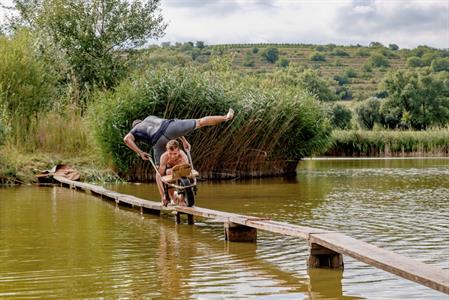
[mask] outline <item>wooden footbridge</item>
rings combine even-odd
[[[224,224],[225,239],[231,242],[257,242],[257,229],[301,238],[307,240],[309,245],[308,267],[313,268],[325,267],[336,268],[343,268],[343,255],[348,255],[360,261],[444,293],[449,294],[449,271],[425,264],[355,239],[337,232],[290,224],[269,219],[224,212],[197,207],[185,207],[181,206],[165,207],[158,202],[151,201],[111,191],[99,186],[70,180],[60,176],[52,177],[62,185],[74,189],[92,193],[105,199],[114,201],[118,205],[123,205],[138,209],[142,213],[157,213],[166,212],[174,214],[176,223],[181,223],[181,215],[186,214],[188,224],[194,224],[194,216],[216,220]]]

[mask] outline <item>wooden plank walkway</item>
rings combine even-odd
[[[72,181],[58,176],[54,176],[55,180],[68,187],[85,191],[113,200],[118,204],[122,203],[136,208],[140,208],[141,212],[148,210],[155,212],[170,212],[178,214],[182,213],[191,216],[195,216],[217,220],[229,225],[230,224],[272,232],[304,239],[308,241],[311,250],[311,256],[316,256],[332,254],[334,260],[336,255],[347,255],[365,263],[444,293],[449,294],[449,271],[429,265],[355,239],[337,232],[279,222],[264,218],[254,217],[197,207],[184,207],[180,206],[164,207],[160,203],[139,198],[134,196],[117,193],[98,186],[86,183]],[[309,258],[309,262],[314,261]]]

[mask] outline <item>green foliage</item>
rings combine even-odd
[[[345,77],[346,76],[350,78],[355,78],[357,77],[357,73],[355,69],[351,68],[347,68],[345,71],[344,75],[345,73]]]
[[[376,53],[373,53],[368,60],[367,63],[370,66],[378,68],[385,67],[389,67],[389,63],[388,59],[384,56],[380,54]]]
[[[290,80],[294,81],[297,87],[308,91],[317,97],[320,101],[332,101],[336,100],[334,93],[330,90],[328,82],[327,82],[321,78],[317,71],[311,69],[307,69],[303,71],[296,73],[290,71]]]
[[[318,52],[315,52],[311,54],[309,58],[310,58],[311,61],[326,61],[326,56]]]
[[[349,87],[343,86],[338,86],[336,90],[336,94],[338,99],[343,100],[350,100],[354,97],[352,97],[352,92],[347,88]]]
[[[358,49],[355,53],[355,56],[364,57],[369,57],[370,55],[370,51],[368,49],[364,48],[362,48]]]
[[[278,60],[279,56],[279,51],[277,48],[273,47],[268,47],[261,52],[261,56],[269,62],[271,63],[275,63]]]
[[[285,68],[289,66],[290,60],[285,57],[281,57],[278,62],[278,66],[281,67]]]
[[[449,154],[449,129],[440,129],[438,130],[416,131],[376,131],[334,130],[332,133],[332,148],[328,151],[327,155],[363,156],[401,156],[413,154],[423,155],[424,153],[442,156]]]
[[[333,55],[341,57],[348,57],[349,55],[349,53],[341,49],[337,49],[330,54]]]
[[[449,71],[449,57],[444,57],[446,58],[437,58],[432,61],[431,66],[433,72]]]
[[[388,92],[388,98],[382,110],[384,115],[389,116],[389,119],[384,121],[385,125],[391,128],[411,126],[411,128],[420,130],[425,129],[430,126],[444,126],[449,123],[449,82],[447,79],[447,73],[442,76],[438,76],[432,72],[430,74],[413,71],[406,72],[402,71],[397,71],[388,73],[382,83],[383,89]]]
[[[348,76],[344,75],[334,75],[333,79],[340,85],[342,85],[346,84],[350,82],[350,78],[349,80]]]
[[[389,49],[394,51],[399,50],[399,46],[396,44],[389,44]]]
[[[369,43],[369,47],[374,48],[384,48],[384,45],[382,43],[374,41],[373,41]]]
[[[252,51],[253,54],[257,54],[259,52],[259,48],[255,47],[254,48],[253,46]]]
[[[89,89],[93,86],[111,87],[124,76],[125,64],[120,55],[119,49],[141,46],[150,38],[157,38],[162,36],[166,26],[162,21],[162,16],[157,14],[158,0],[145,1],[107,0],[88,1],[78,0],[59,0],[37,1],[15,0],[15,5],[22,19],[27,21],[34,29],[41,32],[47,36],[65,52],[66,58],[81,89]]]
[[[238,80],[232,73],[209,73],[193,68],[162,68],[157,70],[153,70],[125,81],[113,91],[98,93],[98,104],[93,107],[89,115],[97,138],[104,153],[111,156],[112,160],[121,171],[138,168],[152,168],[149,164],[141,162],[123,143],[123,137],[130,129],[132,121],[137,118],[141,119],[151,114],[167,118],[198,118],[208,115],[224,114],[230,106],[237,112],[232,124],[226,123],[217,127],[209,127],[198,130],[188,137],[191,144],[196,168],[205,172],[230,166],[239,169],[244,169],[260,160],[295,160],[325,148],[329,134],[324,112],[315,99],[303,91],[279,88],[267,89],[253,86],[250,82]]]
[[[424,64],[421,58],[416,56],[412,56],[407,59],[407,65],[412,68],[421,67],[424,65]]]
[[[27,138],[30,133],[32,122],[38,117],[40,112],[49,110],[52,106],[57,93],[57,77],[53,76],[54,72],[51,67],[41,60],[34,48],[34,40],[28,31],[23,30],[16,33],[12,38],[0,37],[0,113],[4,111],[5,120],[12,129],[12,138],[20,141]]]
[[[351,126],[352,111],[349,109],[345,106],[338,104],[332,104],[329,110],[329,117],[332,128],[339,129],[349,129]]]
[[[358,124],[363,128],[371,130],[374,126],[374,124],[380,122],[380,101],[375,98],[371,98],[360,103],[356,108],[356,112]]]
[[[327,49],[327,47],[322,45],[319,45],[315,47],[315,50],[319,52],[325,52]]]
[[[202,49],[206,46],[205,45],[204,41],[197,41],[195,44],[196,47],[200,49]]]
[[[244,57],[243,61],[243,65],[247,67],[254,67],[255,63],[253,56],[251,53],[247,52]]]

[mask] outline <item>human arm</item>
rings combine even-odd
[[[184,136],[182,136],[178,139],[180,139],[183,145],[183,147],[186,151],[190,151],[191,150],[191,146],[188,142]]]
[[[135,138],[133,134],[132,133],[128,133],[124,138],[124,143],[132,150],[136,153],[144,160],[148,160],[152,157],[149,154],[143,151],[137,146],[135,142]]]

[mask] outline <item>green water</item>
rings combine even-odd
[[[66,299],[70,298],[139,299],[377,299],[448,299],[446,295],[345,257],[345,270],[307,270],[307,245],[303,240],[259,231],[257,244],[227,243],[223,239],[223,224],[197,220],[196,226],[175,225],[172,216],[141,215],[136,211],[116,206],[92,195],[58,187],[26,186],[0,189],[0,299]],[[285,222],[334,230],[426,263],[449,270],[449,159],[415,159],[411,160],[329,160],[300,162],[296,179],[270,179],[213,183],[201,182],[197,200],[197,206],[249,215],[266,217]],[[155,185],[119,184],[107,188],[157,201],[157,191]]]

